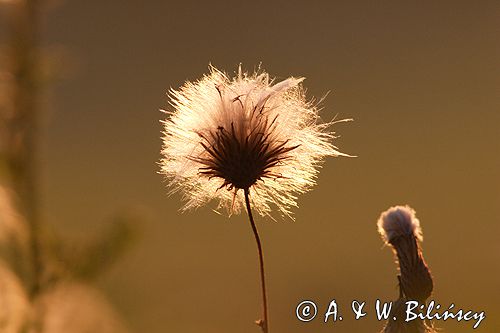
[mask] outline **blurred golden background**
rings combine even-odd
[[[299,198],[300,209],[295,210],[296,222],[257,219],[265,252],[272,332],[376,332],[384,326],[374,318],[374,299],[395,300],[398,294],[395,265],[391,251],[383,247],[375,225],[380,212],[395,204],[408,204],[415,208],[424,232],[423,250],[434,277],[434,299],[446,308],[452,302],[461,308],[487,312],[477,332],[500,331],[500,220],[497,210],[500,200],[499,23],[500,7],[496,1],[353,2],[343,1],[302,2],[166,1],[52,1],[42,16],[40,43],[53,79],[45,86],[40,154],[40,209],[43,221],[69,242],[84,242],[110,229],[110,219],[124,210],[140,214],[139,239],[96,282],[99,290],[110,300],[131,332],[260,332],[252,322],[260,313],[260,292],[255,244],[246,216],[221,217],[208,207],[181,215],[179,195],[168,197],[157,163],[160,157],[161,108],[168,108],[166,91],[207,73],[209,62],[232,75],[240,63],[249,72],[260,65],[279,80],[291,76],[305,76],[309,97],[319,98],[331,91],[323,104],[322,118],[355,118],[355,122],[337,124],[334,129],[342,136],[334,142],[342,151],[359,157],[327,159],[314,190]],[[345,321],[324,324],[321,317],[306,325],[295,318],[295,306],[303,299],[312,299],[325,308],[331,299],[338,300]],[[365,318],[355,322],[349,307],[352,299],[368,301],[371,310]],[[472,332],[472,323],[449,321],[435,323],[446,332]],[[6,23],[2,14],[0,39],[7,43]]]

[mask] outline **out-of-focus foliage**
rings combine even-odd
[[[88,332],[111,333],[125,333],[127,330],[118,314],[100,292],[93,288],[87,284],[75,282],[61,283],[40,296],[36,302],[35,306],[40,308],[40,312],[43,313],[43,332],[52,333],[84,333]]]
[[[23,332],[29,327],[31,312],[31,307],[28,296],[23,285],[16,274],[12,272],[8,265],[1,261],[0,262],[0,332],[5,333],[16,333]]]
[[[54,248],[48,251],[44,261],[44,271],[51,277],[46,280],[40,293],[31,299],[28,292],[30,272],[29,265],[29,239],[25,221],[15,209],[9,191],[0,186],[0,310],[0,333],[38,332],[57,333],[101,332],[106,333],[125,333],[127,330],[119,315],[101,293],[83,280],[96,277],[113,263],[128,246],[133,239],[134,232],[133,221],[128,215],[117,219],[107,233],[88,245],[82,244],[77,246],[68,244],[61,238],[56,239],[60,245],[58,251]]]
[[[11,192],[0,186],[0,256],[18,277],[26,277],[29,270],[26,262],[20,259],[25,258],[28,256],[27,249],[29,239],[25,221],[13,207],[11,196]]]
[[[55,63],[43,58],[38,41],[43,1],[26,0],[0,3],[0,8],[9,7],[2,13],[10,35],[4,36],[7,41],[0,45],[1,54],[0,59],[0,333],[77,333],[81,332],[124,333],[128,331],[119,315],[101,293],[89,284],[88,280],[95,278],[114,263],[133,241],[135,219],[125,214],[115,219],[107,231],[95,239],[76,245],[48,229],[39,212],[37,196],[39,192],[37,151],[39,140],[40,98],[43,92],[39,78],[58,69],[52,68],[44,71],[44,63],[53,67]]]
[[[61,237],[55,236],[51,242],[51,252],[60,269],[65,273],[60,275],[66,275],[83,280],[91,280],[96,278],[110,267],[128,250],[135,240],[137,236],[136,228],[139,217],[135,217],[133,213],[124,213],[117,216],[110,221],[109,227],[90,243],[78,243],[61,241]]]

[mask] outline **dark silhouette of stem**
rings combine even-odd
[[[257,245],[259,257],[260,274],[262,295],[263,301],[263,319],[256,322],[261,327],[263,332],[268,333],[269,322],[268,320],[267,296],[266,292],[264,267],[263,252],[261,243],[258,231],[254,222],[250,204],[249,195],[249,190],[247,187],[244,191],[247,212],[249,217],[250,222],[255,238]]]

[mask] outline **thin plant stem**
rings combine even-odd
[[[268,315],[267,298],[265,280],[265,278],[263,252],[260,237],[254,221],[251,209],[249,197],[249,190],[247,187],[244,191],[247,212],[249,217],[250,222],[255,238],[257,245],[259,257],[260,274],[262,295],[263,303],[263,320],[257,322],[262,329],[263,333],[268,333],[269,322],[268,321]]]

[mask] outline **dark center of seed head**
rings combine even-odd
[[[237,135],[232,124],[231,129],[227,130],[223,127],[219,126],[216,131],[212,131],[207,135],[199,134],[202,139],[201,144],[207,153],[205,157],[194,158],[204,166],[199,169],[200,173],[211,178],[216,177],[224,180],[222,187],[242,189],[247,189],[264,177],[279,177],[279,175],[274,174],[271,169],[284,159],[288,158],[287,153],[298,146],[286,147],[288,140],[280,142],[270,139],[271,134],[266,126],[258,126],[243,138]]]

